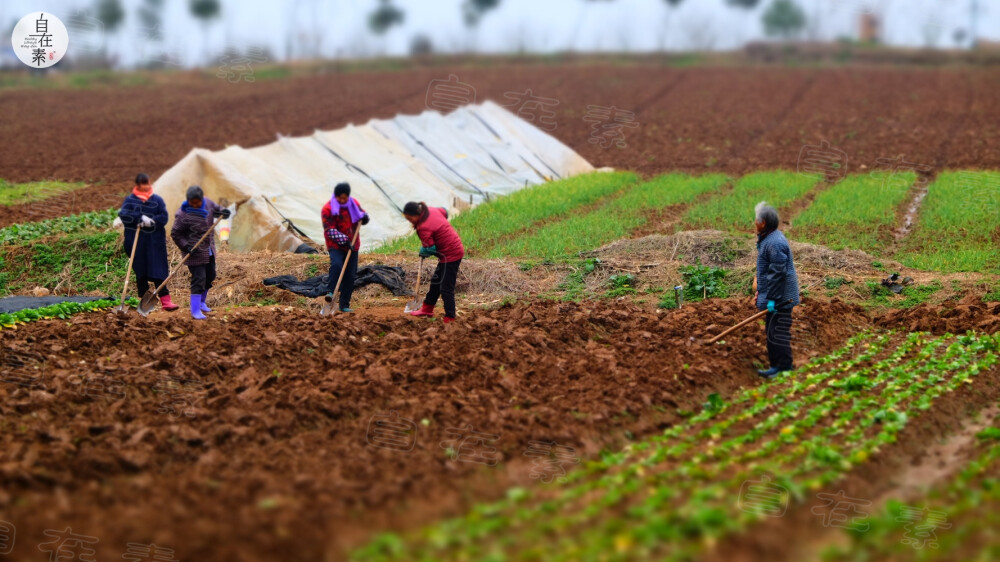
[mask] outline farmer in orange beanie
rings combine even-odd
[[[155,288],[169,275],[165,227],[169,219],[169,213],[163,199],[154,193],[148,174],[140,173],[136,177],[132,193],[126,197],[118,215],[125,228],[124,246],[126,253],[130,253],[135,235],[139,235],[132,267],[136,277],[139,296],[146,294],[151,282]],[[168,288],[164,285],[158,293],[164,311],[173,311],[179,309],[171,300]]]

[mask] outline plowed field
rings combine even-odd
[[[556,101],[553,134],[596,165],[635,171],[647,176],[675,170],[740,174],[759,169],[796,169],[803,146],[827,142],[847,160],[843,172],[871,170],[880,158],[896,161],[880,167],[1000,168],[1000,103],[993,93],[1000,84],[1000,70],[988,68],[920,69],[862,68],[684,68],[590,65],[568,66],[510,65],[492,68],[448,68],[331,74],[233,84],[222,80],[181,75],[172,84],[113,88],[31,90],[11,89],[0,92],[4,117],[0,124],[0,175],[11,181],[51,179],[105,183],[71,202],[53,201],[11,211],[0,219],[6,225],[30,214],[33,220],[110,206],[101,195],[115,199],[139,170],[159,175],[195,147],[221,149],[230,144],[254,146],[273,142],[276,134],[299,135],[426,109],[429,83],[453,73],[475,89],[476,101],[491,99],[506,105],[530,88],[534,95]],[[625,128],[626,147],[605,149],[590,141],[591,124],[583,120],[589,105],[612,106],[635,112],[638,128]]]

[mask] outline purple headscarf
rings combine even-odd
[[[352,223],[357,223],[364,217],[365,213],[361,211],[357,201],[353,197],[349,197],[348,203],[341,205],[337,200],[335,195],[330,200],[331,212],[335,216],[341,213],[342,208],[347,208]]]

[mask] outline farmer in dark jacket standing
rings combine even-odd
[[[350,196],[351,191],[349,183],[342,182],[335,186],[334,193],[330,201],[325,204],[321,211],[325,242],[330,258],[330,267],[328,275],[328,292],[326,296],[327,302],[332,302],[338,278],[342,269],[344,273],[339,290],[339,311],[344,312],[352,312],[350,306],[358,265],[358,256],[361,244],[360,237],[354,238],[357,229],[369,222],[369,216],[360,206],[357,200]],[[356,240],[352,246],[351,239]]]
[[[798,280],[790,247],[786,238],[778,229],[779,219],[777,211],[762,201],[755,208],[758,251],[755,300],[758,310],[767,310],[765,321],[770,369],[757,371],[762,377],[771,378],[779,373],[792,370],[793,362],[790,331],[793,307],[800,303]]]
[[[190,255],[186,263],[191,275],[191,286],[190,309],[193,319],[205,319],[204,312],[212,312],[206,304],[207,294],[216,276],[216,266],[213,224],[216,217],[228,218],[231,211],[222,208],[212,201],[204,197],[202,189],[198,186],[190,186],[186,194],[187,199],[175,215],[171,235],[172,240],[185,255]],[[207,237],[195,249],[194,244],[207,232]]]
[[[136,244],[135,255],[132,268],[135,273],[138,291],[140,298],[146,293],[152,283],[153,287],[159,286],[169,274],[165,227],[169,219],[169,214],[164,200],[154,193],[147,174],[142,173],[137,175],[131,194],[126,197],[118,214],[125,228],[124,237],[124,245],[126,253],[131,252],[134,237],[138,234],[139,238]],[[178,306],[172,303],[168,288],[164,285],[158,293],[164,311],[177,310]]]

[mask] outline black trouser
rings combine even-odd
[[[201,294],[206,292],[211,288],[216,276],[216,267],[215,256],[211,255],[207,264],[200,265],[188,266],[191,276],[191,294]]]
[[[352,252],[340,286],[339,309],[350,308],[351,299],[353,294],[358,265],[358,252]],[[333,293],[342,269],[343,269],[348,250],[330,249],[329,254],[331,263],[328,275],[328,292]]]
[[[431,280],[430,288],[425,298],[424,303],[432,307],[436,305],[439,296],[443,298],[445,313],[445,317],[456,318],[455,289],[461,259],[456,261],[445,263],[439,263]]]
[[[780,369],[792,369],[793,365],[792,349],[790,344],[791,340],[792,310],[779,310],[774,313],[766,313],[765,322],[767,338],[766,342],[770,366]]]
[[[136,279],[138,291],[140,298],[150,289],[150,285],[154,288],[160,285],[163,281],[163,279],[152,278],[136,273]],[[157,294],[160,298],[169,295],[169,289],[164,285]]]

